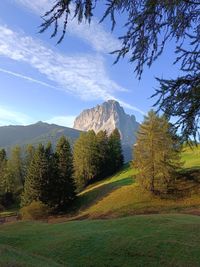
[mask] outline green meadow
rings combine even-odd
[[[189,179],[185,179],[182,183],[189,193],[178,198],[167,199],[156,197],[142,191],[134,179],[136,172],[130,165],[126,165],[120,172],[113,176],[89,186],[79,195],[68,215],[49,218],[49,222],[22,222],[5,224],[0,226],[0,266],[38,266],[70,266],[74,267],[85,266],[179,266],[200,266],[200,217],[195,215],[200,214],[200,195],[198,189],[198,181],[200,165],[200,147],[193,150],[186,148],[183,153],[182,158],[186,174],[189,172]]]

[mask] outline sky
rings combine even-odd
[[[50,38],[53,28],[42,34],[38,33],[39,26],[42,22],[41,16],[51,7],[52,0],[2,0],[0,4],[0,125],[26,125],[41,121],[71,127],[75,118],[84,109],[90,108],[109,99],[116,99],[124,108],[127,114],[135,114],[137,121],[141,122],[145,114],[151,109],[155,99],[150,98],[158,86],[155,77],[173,78],[177,76],[179,70],[173,64],[174,56],[173,52],[174,44],[168,44],[163,55],[156,61],[150,69],[146,67],[140,82],[134,72],[134,66],[129,63],[128,58],[123,59],[113,66],[115,56],[109,53],[120,47],[119,37],[122,30],[119,26],[112,33],[109,19],[99,25],[99,21],[104,8],[103,4],[99,5],[90,25],[86,23],[79,24],[72,18],[69,23],[66,36],[62,43],[57,46],[57,39]],[[125,18],[121,17],[118,22],[120,26]]]

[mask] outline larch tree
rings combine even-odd
[[[172,126],[164,116],[160,117],[153,111],[150,111],[141,125],[138,132],[136,145],[134,147],[134,166],[138,169],[137,180],[141,185],[145,189],[155,194],[168,193],[173,190],[174,182],[176,177],[177,171],[181,167],[180,154],[181,148],[179,140],[174,134],[172,130]]]

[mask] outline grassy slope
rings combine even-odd
[[[0,266],[35,266],[39,267],[52,266],[71,266],[75,267],[104,266],[124,266],[192,266],[200,266],[200,217],[188,215],[142,215],[112,220],[79,221],[57,224],[28,223],[22,222],[14,224],[6,225],[0,227]]]
[[[76,207],[80,216],[92,218],[113,217],[117,217],[127,215],[136,214],[164,212],[176,212],[187,208],[200,207],[200,196],[196,194],[177,200],[162,200],[158,197],[154,197],[150,194],[141,191],[134,180],[134,176],[137,170],[133,170],[130,166],[125,166],[123,170],[115,175],[103,181],[101,181],[89,187],[81,193],[76,203]],[[200,168],[200,146],[198,149],[192,150],[189,148],[185,149],[182,155],[182,159],[185,163],[184,165],[185,169],[195,169]]]

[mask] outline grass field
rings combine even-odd
[[[40,222],[20,222],[7,224],[0,226],[0,267],[21,267],[30,266],[39,267],[68,266],[73,267],[106,266],[110,267],[146,266],[200,266],[200,217],[186,214],[200,214],[200,194],[194,191],[189,195],[176,199],[162,199],[141,191],[134,178],[136,171],[127,164],[120,172],[113,176],[87,187],[79,196],[75,203],[70,215],[50,219],[48,224]],[[187,147],[181,158],[185,161],[185,171],[192,170],[196,174],[200,168],[200,147],[192,152]],[[70,219],[77,219],[73,221],[63,222]],[[101,218],[107,218],[107,220],[98,220]],[[194,184],[190,180],[187,184]]]
[[[75,204],[74,210],[78,218],[109,218],[118,217],[136,214],[159,213],[179,212],[188,211],[191,209],[198,209],[200,206],[200,194],[192,191],[185,197],[177,199],[161,199],[150,194],[142,191],[141,190],[135,181],[134,177],[137,172],[130,165],[126,165],[120,172],[115,175],[97,183],[89,187],[80,194]],[[186,148],[182,154],[182,160],[184,163],[184,167],[186,171],[200,169],[200,147],[193,149]],[[198,183],[194,183],[193,181],[183,181],[183,187],[193,188],[197,189]],[[194,175],[198,175],[195,172]]]
[[[78,267],[82,266],[86,267],[93,266],[113,266],[117,267],[136,266],[200,266],[200,217],[188,215],[141,215],[112,220],[77,221],[59,224],[30,223],[24,222],[14,224],[6,225],[0,227],[0,266],[35,266],[39,267],[52,266],[69,266]]]

